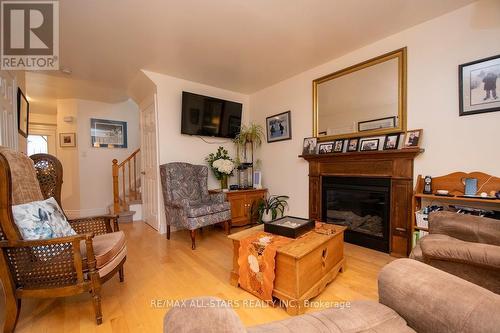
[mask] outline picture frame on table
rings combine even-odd
[[[62,148],[72,147],[76,147],[76,133],[60,133],[59,136],[59,146]]]
[[[291,111],[287,111],[282,113],[271,116],[266,118],[266,122],[267,142],[269,143],[286,140],[290,140],[292,138],[291,117]]]
[[[379,146],[379,140],[378,138],[376,139],[364,139],[360,141],[360,151],[374,151],[378,150]]]
[[[406,131],[404,138],[403,144],[403,148],[415,148],[419,147],[420,144],[423,131],[422,129],[418,129],[414,130]]]
[[[360,139],[361,138],[350,138],[348,141],[347,148],[347,152],[357,152],[358,150]]]
[[[398,149],[398,147],[400,135],[399,133],[395,134],[389,134],[385,137],[383,149],[386,150],[394,150]]]
[[[309,138],[304,138],[303,144],[303,148],[302,155],[311,155],[316,154],[317,142],[317,138],[315,137],[307,137]]]
[[[335,140],[333,144],[333,152],[336,153],[342,153],[343,151],[344,140],[342,139],[338,140]]]
[[[332,142],[328,142],[324,143],[320,143],[319,145],[318,152],[320,154],[325,154],[332,153],[334,149],[334,143]]]
[[[459,116],[473,115],[482,113],[500,111],[500,55],[493,56],[463,64],[458,66],[459,78]]]

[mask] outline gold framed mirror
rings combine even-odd
[[[313,135],[323,141],[340,138],[382,135],[406,131],[406,63],[407,51],[405,47],[327,75],[313,81]]]

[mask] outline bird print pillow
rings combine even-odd
[[[52,197],[43,201],[39,201],[13,206],[12,209],[14,220],[24,240],[31,240],[48,239],[76,235],[76,233],[71,227],[55,199]]]

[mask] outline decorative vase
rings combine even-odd
[[[264,209],[264,212],[262,214],[262,222],[268,222],[272,221],[272,212],[270,209],[267,213]]]
[[[228,175],[226,175],[224,174],[221,179],[220,181],[221,183],[221,190],[223,191],[227,190],[228,186]]]

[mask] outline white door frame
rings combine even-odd
[[[29,124],[29,129],[30,135],[43,135],[48,137],[48,154],[56,156],[57,151],[56,142],[57,142],[56,137],[56,129],[57,129],[56,125],[40,124]]]
[[[0,145],[2,145],[10,148],[16,150],[18,149],[18,141],[19,139],[17,121],[17,95],[18,85],[16,77],[11,71],[0,71]]]
[[[164,233],[165,231],[163,226],[161,222],[161,208],[160,210],[161,202],[161,193],[159,165],[159,154],[158,117],[158,111],[157,94],[155,93],[150,96],[140,103],[139,108],[141,115],[141,153],[144,152],[144,147],[142,131],[143,133],[143,123],[142,112],[148,108],[152,106],[154,111],[155,130],[156,152],[155,150],[156,160],[156,164],[154,167],[156,174],[156,180],[157,180],[155,188],[156,204],[157,204],[155,208],[157,217],[155,225],[150,225],[160,233]],[[145,176],[142,172],[144,171],[144,165],[145,159],[143,153],[141,155],[141,184],[145,184]],[[145,209],[143,209],[143,217],[144,215]],[[141,198],[145,199],[144,194]],[[143,203],[144,206],[144,200]]]

